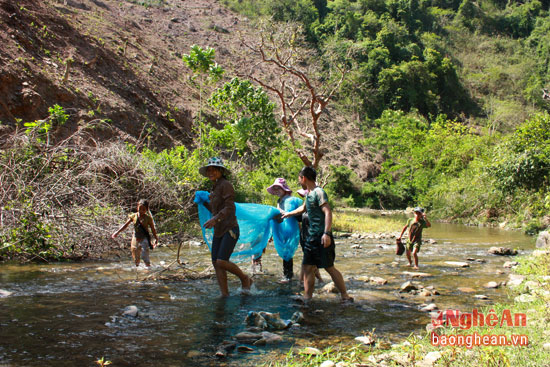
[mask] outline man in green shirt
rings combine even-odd
[[[299,181],[303,188],[309,191],[302,206],[290,212],[283,213],[283,218],[302,214],[306,210],[309,218],[309,228],[303,250],[304,254],[302,266],[305,278],[304,285],[304,301],[308,302],[312,298],[315,282],[315,273],[317,268],[323,268],[328,272],[341,295],[342,303],[349,303],[353,302],[353,298],[348,295],[342,274],[334,267],[335,249],[334,239],[331,232],[332,222],[332,212],[328,202],[328,198],[324,190],[320,187],[316,185],[316,172],[314,168],[310,167],[304,167],[300,172],[299,177]]]

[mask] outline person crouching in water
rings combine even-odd
[[[417,255],[420,250],[422,243],[422,229],[431,227],[431,224],[427,218],[423,208],[417,207],[414,210],[414,218],[410,218],[400,234],[399,238],[400,241],[405,231],[408,229],[408,237],[406,245],[406,255],[410,266],[412,266],[411,251],[414,259],[414,265],[413,269],[418,269],[418,255]]]
[[[211,203],[204,203],[205,206],[211,213],[213,217],[204,223],[205,229],[214,228],[211,256],[217,279],[220,290],[223,297],[229,297],[227,272],[234,274],[240,279],[243,291],[249,291],[253,282],[250,276],[245,275],[241,269],[234,263],[229,261],[240,234],[239,228],[236,216],[235,199],[235,193],[233,185],[226,178],[229,174],[229,170],[224,166],[223,162],[220,158],[214,157],[209,160],[207,165],[200,168],[199,172],[213,183],[213,189],[209,197]]]
[[[316,170],[312,167],[306,166],[299,172],[299,181],[302,187],[308,190],[304,204],[299,208],[290,212],[283,213],[282,217],[286,218],[291,216],[300,215],[306,210],[309,218],[309,226],[308,235],[304,246],[303,267],[305,280],[304,285],[304,293],[303,300],[307,302],[311,300],[314,289],[315,281],[315,272],[317,268],[323,268],[328,272],[341,295],[341,302],[345,304],[353,302],[353,298],[348,295],[342,274],[334,267],[335,251],[335,245],[331,230],[332,226],[332,212],[328,203],[328,199],[327,195],[323,189],[316,185]]]
[[[134,226],[134,231],[131,243],[131,254],[137,268],[140,264],[140,259],[142,259],[147,267],[150,267],[149,249],[155,248],[159,242],[154,222],[149,210],[148,200],[140,199],[137,205],[137,212],[129,215],[127,222],[114,233],[110,236],[115,240],[119,233],[126,229],[132,222]],[[155,242],[151,243],[150,233],[149,235],[149,228],[155,238]]]

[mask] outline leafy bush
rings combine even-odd
[[[496,151],[495,162],[490,166],[490,171],[496,176],[499,187],[506,192],[511,193],[518,189],[537,190],[542,187],[548,189],[550,176],[550,117],[547,113],[537,115],[531,120],[526,122],[516,129],[515,133],[503,142]]]

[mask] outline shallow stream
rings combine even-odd
[[[430,275],[413,279],[405,257],[394,256],[394,239],[337,238],[336,267],[342,272],[355,303],[349,306],[340,305],[338,295],[333,293],[316,293],[310,308],[304,309],[290,297],[301,291],[297,280],[287,284],[278,284],[282,271],[282,262],[270,245],[263,259],[264,274],[254,276],[255,283],[251,295],[240,295],[238,280],[230,275],[230,298],[221,300],[215,278],[185,281],[142,281],[149,274],[143,269],[135,270],[129,256],[119,261],[90,263],[34,265],[0,265],[0,337],[0,366],[96,366],[95,361],[102,357],[113,362],[113,366],[258,366],[279,354],[284,354],[292,347],[337,345],[341,343],[353,343],[354,338],[374,329],[378,337],[397,341],[413,332],[422,333],[430,319],[429,314],[419,310],[421,304],[434,302],[440,310],[455,309],[466,311],[506,299],[506,286],[488,290],[485,286],[489,281],[506,282],[510,270],[502,266],[514,258],[491,255],[486,252],[492,245],[518,249],[520,254],[530,252],[534,247],[535,240],[518,232],[440,223],[433,223],[433,227],[424,231],[424,240],[435,240],[434,244],[424,243],[420,253],[420,272]],[[296,310],[304,313],[305,321],[298,327],[278,332],[284,339],[283,343],[257,347],[250,353],[232,352],[225,360],[214,357],[219,344],[246,329],[244,319],[249,311],[280,312],[282,319],[289,319]],[[187,245],[182,248],[181,258],[187,261],[186,268],[200,271],[208,267],[209,253],[205,246]],[[426,287],[433,286],[440,294],[429,298],[398,293],[399,286],[408,280],[413,280]],[[175,259],[175,249],[166,247],[153,250],[151,257],[157,271]],[[136,318],[122,316],[128,305],[136,305],[140,312]],[[387,280],[387,284],[379,285],[364,281],[366,277],[380,277]],[[302,255],[299,250],[295,258],[294,270],[297,278]],[[467,262],[470,267],[458,268],[445,261]],[[246,273],[251,272],[249,263],[241,265]],[[475,299],[474,295],[487,295],[487,300]],[[322,271],[326,283],[329,279],[328,274]]]

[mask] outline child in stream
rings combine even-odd
[[[132,222],[134,226],[134,231],[131,243],[131,251],[132,257],[137,268],[140,264],[140,259],[142,259],[147,267],[150,267],[149,250],[155,248],[159,242],[154,222],[151,214],[149,210],[148,200],[140,199],[137,205],[137,212],[129,215],[127,222],[114,233],[110,236],[115,240],[119,233],[126,229]],[[155,238],[155,242],[151,243],[151,238],[148,230],[149,228]]]
[[[423,208],[417,206],[414,210],[414,218],[410,218],[398,238],[400,241],[406,229],[408,232],[408,237],[406,245],[406,255],[410,266],[412,266],[411,251],[414,259],[414,265],[413,269],[418,270],[418,255],[417,255],[420,250],[422,243],[422,229],[431,227],[431,224],[427,218]]]
[[[277,204],[277,209],[284,211],[285,209],[285,200],[286,200],[291,198],[292,190],[287,186],[285,178],[276,178],[273,184],[267,188],[267,192],[278,197]],[[291,257],[288,261],[283,259],[283,276],[279,283],[289,283],[293,276],[293,260]],[[279,221],[282,222],[282,219],[279,218]]]

